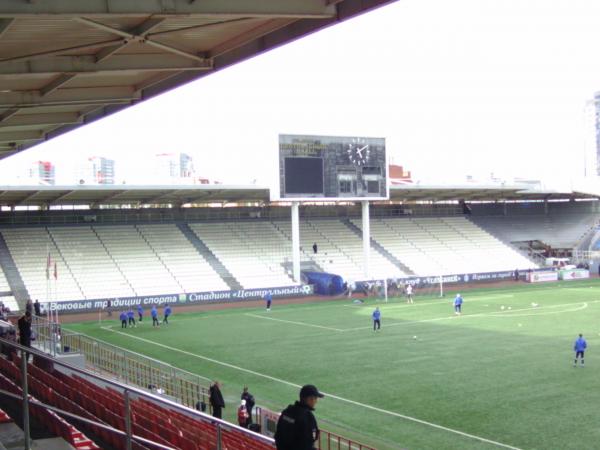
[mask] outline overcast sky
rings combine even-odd
[[[15,183],[14,176],[36,159],[52,160],[57,166],[57,183],[75,183],[73,165],[78,157],[98,155],[117,159],[117,179],[131,183],[153,183],[149,161],[155,153],[183,151],[193,155],[198,174],[228,183],[272,183],[276,175],[277,135],[287,133],[385,137],[391,159],[413,171],[414,178],[437,183],[464,180],[466,174],[487,180],[491,171],[503,178],[522,177],[562,180],[583,175],[585,150],[592,156],[593,146],[583,144],[593,131],[584,119],[585,104],[600,87],[600,1],[594,0],[402,0],[209,76],[0,162],[0,179]]]

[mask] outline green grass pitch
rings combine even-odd
[[[453,315],[452,292],[442,299],[431,296],[417,296],[414,305],[406,305],[402,299],[392,299],[387,303],[367,300],[364,305],[354,305],[346,299],[290,305],[274,305],[270,313],[258,307],[186,314],[178,314],[176,307],[169,325],[153,329],[147,316],[138,328],[121,331],[118,321],[69,324],[68,329],[90,335],[212,379],[223,380],[226,399],[226,418],[232,421],[243,384],[247,384],[259,404],[278,411],[297,397],[298,385],[314,383],[328,395],[318,403],[316,413],[321,427],[353,436],[380,449],[490,449],[495,448],[581,450],[600,448],[600,282],[593,280],[497,289],[478,289],[464,292],[463,316]],[[586,368],[573,368],[573,342],[580,331],[587,339]],[[382,311],[382,331],[373,333],[370,314],[377,304]]]

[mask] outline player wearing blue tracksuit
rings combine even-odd
[[[272,295],[270,291],[267,293],[264,298],[266,302],[266,307],[267,311],[270,311],[271,307],[272,299]]]
[[[127,328],[127,323],[128,317],[126,312],[124,310],[122,313],[121,311],[119,318],[121,321],[121,327],[123,328]]]
[[[454,299],[454,304],[455,314],[460,315],[462,311],[461,310],[463,299],[459,292]]]
[[[381,312],[377,306],[376,308],[372,313],[373,323],[373,328],[375,332],[381,328]]]
[[[159,320],[158,319],[158,313],[157,309],[155,305],[153,305],[151,311],[151,315],[153,322],[153,326],[159,326],[160,324]]]
[[[164,310],[164,316],[163,323],[168,324],[168,317],[171,315],[172,311],[170,306],[169,305],[165,305]]]
[[[584,354],[585,350],[587,347],[587,343],[585,339],[583,338],[582,334],[579,334],[579,336],[574,345],[574,350],[576,353],[574,363],[574,367],[578,366],[577,365],[577,361],[580,356],[581,359],[581,366],[584,367]]]
[[[127,313],[128,321],[129,325],[136,327],[134,326],[136,326],[135,322],[134,313],[132,309],[130,308]]]
[[[142,320],[144,311],[140,303],[137,307],[137,311],[140,323]]]

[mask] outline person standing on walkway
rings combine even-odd
[[[209,400],[212,410],[212,416],[221,419],[222,417],[222,409],[225,408],[225,404],[223,396],[220,389],[221,385],[216,379],[210,387],[209,392]]]

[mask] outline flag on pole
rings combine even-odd
[[[50,270],[52,262],[50,253],[48,252],[47,258],[46,271],[46,279],[49,280],[50,278]]]
[[[56,281],[58,276],[57,269],[57,264],[55,260],[54,265],[54,278]]]

